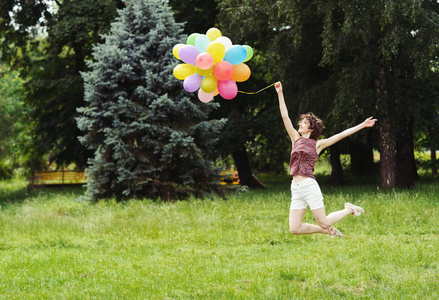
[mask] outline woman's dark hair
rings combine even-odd
[[[309,129],[313,130],[311,133],[310,138],[316,140],[320,137],[324,128],[322,120],[316,116],[311,112],[308,112],[310,113],[300,115],[300,120],[302,120],[306,118],[308,120],[310,124]]]

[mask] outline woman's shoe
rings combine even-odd
[[[329,228],[328,226],[328,228],[330,232],[330,236],[333,237],[344,237],[344,236],[341,232],[331,225]]]
[[[364,213],[364,209],[358,206],[356,206],[350,203],[345,203],[345,209],[349,209],[352,210],[352,214],[356,216],[358,216]]]

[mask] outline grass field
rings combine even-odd
[[[83,189],[40,189],[27,196],[21,183],[6,182],[0,183],[0,299],[362,299],[439,299],[439,185],[437,181],[420,182],[413,191],[379,191],[375,184],[359,185],[350,184],[339,188],[333,188],[321,181],[327,212],[341,209],[346,201],[363,206],[367,212],[361,217],[348,216],[336,226],[347,238],[331,238],[325,235],[295,236],[288,233],[289,183],[270,185],[266,191],[253,191],[231,196],[226,200],[195,200],[172,203],[153,202],[148,200],[123,203],[108,201],[92,204],[79,200]],[[305,217],[307,222],[314,222],[309,210]]]

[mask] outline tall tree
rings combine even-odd
[[[381,184],[382,188],[397,187],[407,188],[414,186],[415,170],[413,152],[413,128],[414,120],[420,117],[419,108],[428,108],[428,103],[418,101],[423,98],[413,98],[414,92],[437,76],[432,70],[432,63],[436,58],[438,50],[437,45],[439,3],[432,1],[374,1],[366,3],[362,1],[326,1],[319,7],[325,15],[323,36],[324,52],[322,63],[333,67],[342,81],[348,76],[352,86],[358,90],[374,90],[374,96],[368,103],[372,103],[376,106],[380,126]],[[349,103],[349,98],[345,97],[340,99],[342,103]],[[354,102],[360,108],[364,108],[364,103]],[[344,86],[339,85],[339,94],[343,93]]]
[[[434,1],[339,1],[281,1],[271,2],[230,0],[222,2],[222,19],[234,30],[235,34],[262,41],[261,46],[268,50],[265,55],[277,69],[275,62],[282,62],[282,67],[289,76],[273,71],[292,86],[292,95],[296,95],[300,102],[291,107],[316,107],[329,127],[339,131],[349,124],[359,122],[358,118],[376,112],[380,127],[379,139],[381,150],[381,184],[382,188],[395,187],[412,187],[414,182],[414,175],[412,127],[415,120],[425,116],[419,111],[433,108],[430,102],[417,100],[427,98],[430,92],[425,92],[419,97],[420,86],[437,82],[436,75],[432,70],[437,57],[438,3]],[[304,68],[297,68],[310,60],[309,65]],[[311,48],[306,52],[300,52],[300,48]]]
[[[222,121],[206,121],[208,113],[218,105],[204,103],[189,97],[172,73],[176,63],[171,50],[174,45],[183,41],[182,24],[175,22],[167,4],[160,0],[130,0],[125,9],[119,11],[119,18],[112,24],[110,33],[105,36],[105,43],[97,45],[93,52],[94,61],[89,63],[91,71],[83,73],[87,106],[80,109],[81,116],[78,120],[79,128],[87,133],[81,140],[84,144],[95,151],[88,173],[87,194],[94,200],[102,198],[114,197],[119,200],[129,197],[148,197],[168,200],[185,198],[190,195],[201,196],[213,191],[220,192],[212,162],[205,158],[207,153],[213,150],[215,139],[223,123]]]
[[[0,13],[3,20],[0,24],[0,35],[4,37],[2,45],[3,59],[7,59],[15,67],[20,69],[22,78],[26,79],[26,105],[32,108],[30,116],[35,124],[33,141],[35,150],[41,154],[50,154],[49,159],[55,161],[60,165],[73,162],[80,166],[85,166],[87,159],[93,154],[80,144],[77,138],[80,134],[75,122],[76,108],[83,105],[83,85],[80,72],[86,70],[85,61],[90,58],[93,44],[102,40],[100,35],[108,31],[110,23],[116,15],[116,7],[123,5],[122,1],[109,0],[57,1],[43,1],[1,0]],[[40,34],[45,30],[47,37]]]
[[[0,179],[10,178],[14,169],[17,167],[22,155],[22,151],[21,145],[23,134],[27,129],[22,120],[26,112],[24,105],[24,96],[22,92],[23,86],[23,81],[19,76],[19,72],[11,70],[5,64],[0,64]]]

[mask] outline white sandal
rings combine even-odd
[[[356,206],[350,203],[345,203],[345,209],[349,209],[352,210],[352,215],[358,216],[364,213],[364,209],[358,206]]]
[[[331,225],[328,229],[330,232],[330,236],[333,237],[344,237],[344,236],[341,232]]]

